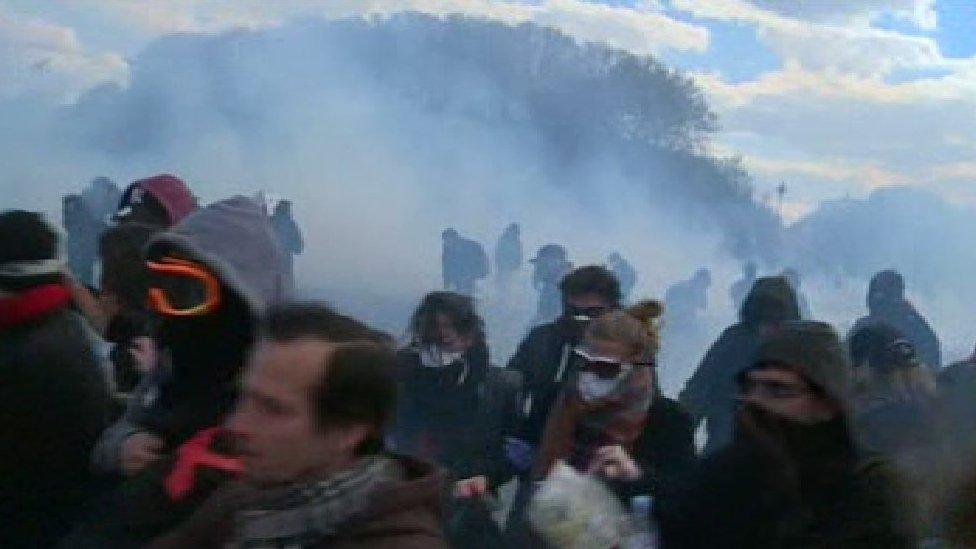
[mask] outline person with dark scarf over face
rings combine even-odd
[[[284,298],[282,288],[289,287],[279,269],[282,253],[260,204],[250,198],[234,197],[213,204],[187,217],[180,224],[151,238],[145,253],[149,274],[148,296],[153,312],[161,318],[157,334],[159,363],[134,391],[124,416],[103,433],[92,455],[97,470],[126,478],[117,492],[84,524],[66,546],[137,546],[188,514],[213,485],[191,482],[209,475],[195,475],[196,464],[213,464],[215,482],[236,471],[234,463],[206,454],[211,450],[227,449],[222,436],[210,429],[221,424],[237,396],[240,372],[254,337],[257,318],[267,305]]]
[[[0,212],[0,445],[0,548],[48,547],[66,531],[92,487],[87,457],[110,413],[107,384],[97,365],[92,338],[84,320],[70,309],[71,298],[62,273],[64,258],[60,256],[58,232],[37,213],[23,211]]]
[[[915,547],[911,524],[898,509],[902,496],[884,464],[860,453],[852,435],[850,423],[851,368],[835,331],[824,323],[799,321],[781,324],[762,342],[751,367],[738,376],[740,406],[736,416],[736,426],[731,444],[703,460],[687,484],[655,499],[654,509],[663,548],[730,547],[786,548],[801,547]]]
[[[399,392],[397,416],[390,437],[398,452],[441,465],[451,471],[458,480],[455,490],[457,498],[447,529],[458,546],[493,546],[500,538],[483,500],[516,473],[504,454],[504,435],[512,433],[520,416],[520,376],[517,371],[490,367],[482,319],[478,316],[472,298],[451,292],[433,292],[424,297],[410,321],[411,343],[397,354]]]

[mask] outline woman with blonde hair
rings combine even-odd
[[[534,468],[536,478],[545,478],[557,461],[563,461],[580,471],[603,477],[624,501],[633,496],[653,494],[664,483],[683,474],[695,459],[691,418],[676,403],[660,394],[656,372],[656,357],[659,346],[658,320],[663,310],[658,301],[643,301],[628,309],[610,311],[592,321],[586,329],[582,343],[574,350],[573,376],[560,396],[548,421]]]

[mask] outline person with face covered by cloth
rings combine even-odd
[[[490,367],[482,319],[478,316],[471,298],[451,292],[434,292],[425,296],[410,321],[411,343],[397,354],[399,393],[396,422],[390,433],[390,438],[398,452],[441,465],[451,471],[458,480],[455,489],[456,498],[448,525],[448,534],[458,547],[495,547],[500,541],[500,534],[491,519],[484,498],[492,495],[497,487],[512,478],[516,473],[504,453],[504,436],[513,432],[520,417],[520,392],[521,378],[518,371]]]
[[[800,319],[799,308],[792,288],[784,277],[764,277],[757,280],[747,297],[741,309],[739,322],[726,329],[708,350],[696,370],[686,383],[678,398],[697,423],[706,421],[707,442],[704,451],[707,455],[727,444],[731,436],[734,420],[736,389],[735,379],[742,371],[751,366],[756,350],[764,337],[784,322]]]
[[[934,330],[906,297],[904,279],[899,272],[888,269],[875,274],[870,281],[867,298],[868,315],[859,319],[850,331],[851,335],[871,323],[884,323],[896,329],[903,334],[905,339],[914,345],[918,356],[925,365],[938,370],[942,365],[940,342]]]
[[[210,438],[219,447],[221,439],[207,430],[221,423],[237,396],[239,375],[255,333],[256,320],[267,305],[284,298],[281,289],[289,286],[276,266],[281,265],[281,252],[264,212],[255,200],[238,196],[213,204],[193,214],[172,229],[158,234],[149,242],[146,253],[151,308],[161,319],[157,333],[159,356],[157,367],[135,390],[123,417],[103,433],[92,455],[97,470],[128,478],[106,504],[109,511],[97,512],[66,546],[137,546],[189,512],[203,496],[192,491],[178,495],[164,489],[166,478],[184,467],[185,458],[192,460],[208,451]],[[224,464],[231,473],[235,466],[219,457],[200,457],[201,463],[215,463],[219,471]]]
[[[661,303],[654,301],[643,301],[625,311],[615,310],[601,315],[587,326],[583,342],[574,349],[573,379],[567,384],[549,417],[534,470],[535,479],[545,478],[557,461],[564,461],[581,472],[595,474],[609,482],[616,493],[627,503],[632,496],[654,494],[661,483],[665,484],[686,474],[695,460],[691,419],[678,403],[663,396],[657,384],[655,357],[659,346],[657,321],[662,311]]]
[[[730,547],[788,548],[799,547],[915,547],[914,532],[899,507],[902,493],[882,462],[860,453],[852,433],[849,407],[852,385],[851,368],[837,335],[830,326],[819,322],[799,321],[782,324],[765,337],[750,367],[737,376],[740,406],[736,414],[736,427],[731,444],[700,462],[689,482],[679,489],[662,493],[653,505],[663,548]]]
[[[62,273],[63,263],[58,232],[37,213],[16,210],[0,212],[0,399],[0,548],[48,547],[67,531],[93,486],[88,455],[110,416],[108,389],[95,357],[94,340],[83,318],[71,310],[70,293]]]

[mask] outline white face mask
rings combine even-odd
[[[445,367],[455,363],[461,360],[463,356],[463,352],[458,352],[444,351],[441,347],[434,345],[421,348],[420,353],[420,358],[422,365],[426,367],[437,368]]]
[[[618,387],[624,376],[623,371],[620,376],[608,379],[603,379],[591,372],[584,371],[579,374],[578,383],[578,389],[581,397],[584,401],[589,402],[604,398],[613,393]]]

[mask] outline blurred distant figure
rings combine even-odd
[[[614,252],[609,255],[607,262],[607,267],[616,277],[619,281],[622,295],[622,302],[626,303],[636,283],[637,273],[633,266],[618,252]]]
[[[81,196],[92,215],[101,223],[107,223],[111,217],[116,211],[121,198],[121,192],[115,183],[111,179],[101,176],[92,180],[86,188],[82,191]]]
[[[563,246],[556,244],[547,244],[540,248],[535,258],[529,261],[534,264],[533,279],[533,286],[539,293],[537,313],[533,323],[537,325],[551,322],[559,316],[563,308],[563,297],[559,289],[559,285],[562,280],[572,269],[572,264],[567,257],[567,251]]]
[[[481,244],[472,240],[461,237],[455,229],[449,228],[442,232],[442,269],[444,289],[470,296],[474,295],[477,281],[485,279],[489,274],[488,258]]]
[[[705,449],[706,454],[725,446],[732,435],[736,393],[735,378],[751,365],[755,353],[763,339],[785,322],[799,320],[799,312],[794,293],[786,280],[781,277],[766,277],[758,279],[741,307],[739,322],[726,329],[708,351],[680,394],[679,400],[691,414],[696,424],[706,420],[707,443]]]
[[[523,250],[520,235],[520,225],[512,222],[504,231],[497,242],[495,250],[495,273],[497,285],[500,289],[505,290],[509,287],[512,277],[521,269],[523,261]]]
[[[870,281],[867,298],[868,314],[857,321],[851,331],[852,334],[869,324],[881,322],[887,324],[901,332],[907,340],[915,346],[918,356],[927,366],[938,369],[941,365],[940,342],[933,329],[906,298],[904,280],[901,274],[894,270],[885,270],[876,274]]]
[[[782,272],[782,276],[788,281],[792,288],[796,297],[802,319],[807,320],[813,319],[812,312],[807,298],[802,290],[802,279],[800,274],[795,268],[787,268]]]
[[[173,226],[198,208],[197,201],[184,181],[170,174],[162,174],[133,182],[122,195],[115,218],[120,223],[133,222],[165,228]]]
[[[742,268],[742,278],[734,282],[730,289],[730,297],[734,311],[739,311],[748,293],[752,288],[756,280],[758,269],[756,262],[750,260],[743,263]]]
[[[69,267],[74,276],[83,284],[90,287],[94,286],[94,267],[97,256],[98,239],[101,233],[105,228],[105,223],[98,220],[89,209],[80,195],[72,194],[63,198],[62,207],[63,224],[67,234],[66,245]]]
[[[708,268],[700,268],[691,279],[676,283],[666,290],[665,297],[665,312],[668,323],[679,326],[689,326],[694,325],[700,313],[704,312],[707,306],[707,291],[711,284],[711,274]]]
[[[292,215],[292,202],[288,200],[281,200],[276,205],[270,221],[283,251],[284,270],[291,279],[294,274],[294,256],[301,254],[304,249],[304,241],[300,230]]]

